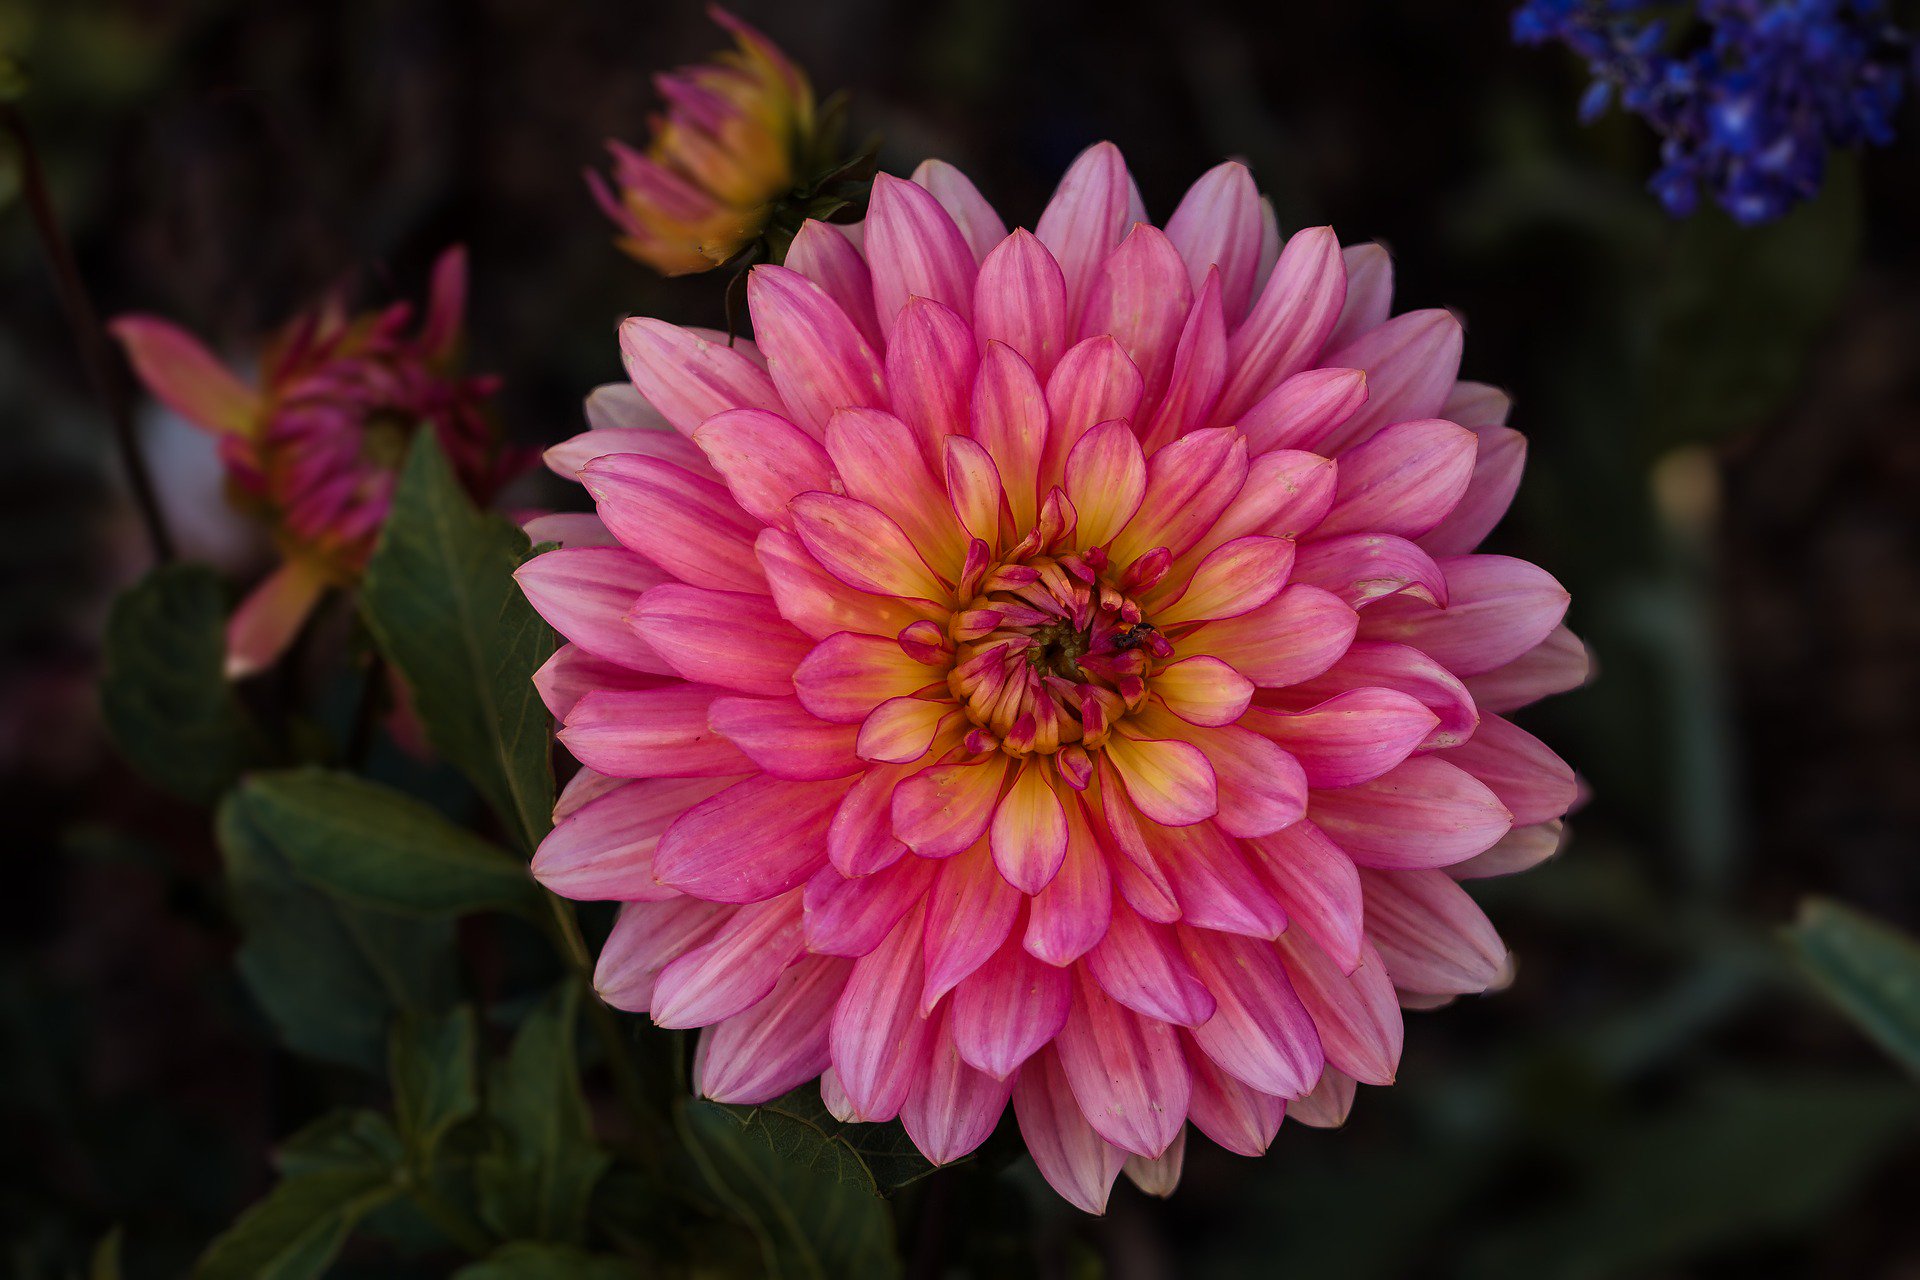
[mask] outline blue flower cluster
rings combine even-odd
[[[1748,225],[1772,220],[1819,191],[1832,148],[1888,143],[1913,60],[1912,42],[1885,18],[1883,0],[1695,0],[1691,5],[1633,0],[1526,0],[1512,16],[1513,38],[1524,45],[1559,40],[1585,59],[1594,78],[1580,105],[1582,121],[1592,121],[1615,102],[1646,119],[1661,136],[1662,166],[1648,185],[1675,217],[1693,213],[1704,186],[1737,221]]]

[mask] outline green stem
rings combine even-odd
[[[104,330],[55,213],[43,167],[23,117],[12,105],[0,105],[0,122],[11,135],[18,150],[22,191],[76,344],[94,391],[107,413],[135,501],[157,561],[165,564],[175,557],[174,545],[136,436],[128,400],[114,370]]]
[[[492,1252],[495,1242],[481,1227],[434,1189],[423,1174],[410,1174],[404,1187],[415,1205],[428,1220],[459,1248],[474,1257],[483,1257]]]
[[[593,964],[571,904],[549,891],[546,895],[551,912],[554,938],[570,968],[588,988],[586,1008],[603,1047],[615,1086],[636,1129],[635,1153],[652,1172],[661,1172],[660,1154],[670,1137],[667,1120],[649,1101],[626,1040],[613,1013],[592,989]]]

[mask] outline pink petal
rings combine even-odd
[[[814,717],[793,697],[772,698],[716,698],[709,711],[710,724],[769,775],[792,780],[829,780],[864,770],[865,764],[853,753],[858,729],[850,724],[834,724]]]
[[[986,255],[974,286],[974,327],[983,345],[998,340],[1020,355],[1039,378],[1045,379],[1068,347],[1068,318],[1065,280],[1058,264],[1033,234],[1021,228],[1003,239]]]
[[[1385,642],[1358,641],[1328,671],[1269,696],[1283,710],[1304,711],[1338,695],[1358,689],[1384,688],[1408,695],[1422,703],[1438,718],[1438,724],[1419,745],[1419,750],[1434,750],[1454,746],[1472,736],[1481,716],[1466,686],[1441,664],[1417,648]]]
[[[668,583],[646,592],[630,616],[631,629],[684,679],[774,698],[792,693],[794,669],[809,652],[811,642],[782,618],[769,597]]]
[[[1104,1214],[1110,1189],[1128,1154],[1104,1140],[1088,1122],[1074,1096],[1056,1052],[1050,1048],[1037,1055],[1021,1072],[1014,1086],[1013,1101],[1023,1141],[1043,1177],[1065,1199],[1087,1213]]]
[[[976,261],[984,260],[993,248],[1006,239],[1007,231],[1004,223],[992,206],[965,175],[953,165],[937,159],[929,159],[922,162],[911,175],[911,181],[929,191],[950,216],[967,242]]]
[[[915,696],[889,699],[867,716],[856,740],[855,750],[861,759],[882,764],[903,764],[919,760],[931,751],[943,728],[959,715],[950,702],[930,700]]]
[[[536,879],[553,892],[578,900],[657,901],[677,895],[654,879],[651,861],[661,835],[679,814],[719,791],[726,783],[717,779],[650,779],[621,783],[558,821],[534,854],[531,870]]]
[[[1478,432],[1487,427],[1504,427],[1507,423],[1511,408],[1511,399],[1503,390],[1487,384],[1469,381],[1458,381],[1451,390],[1439,416]]]
[[[650,404],[630,382],[612,382],[595,387],[585,398],[583,409],[591,431],[585,434],[619,431],[626,439],[637,439],[640,431],[648,431],[670,439],[677,438],[671,425],[661,413]],[[553,449],[565,448],[564,443]],[[581,465],[591,458],[581,459]]]
[[[1423,548],[1436,555],[1453,555],[1469,553],[1491,532],[1505,514],[1517,492],[1524,468],[1527,448],[1525,437],[1516,431],[1500,426],[1477,428],[1478,445],[1472,476],[1460,501],[1443,521],[1419,539]]]
[[[1195,725],[1217,726],[1230,724],[1239,719],[1250,703],[1255,686],[1222,660],[1205,655],[1178,660],[1153,675],[1152,688],[1173,713]]]
[[[1219,810],[1214,771],[1202,752],[1187,742],[1128,738],[1123,731],[1110,737],[1103,752],[1125,786],[1127,797],[1144,816],[1168,826],[1181,826],[1202,821]]]
[[[950,1015],[943,1011],[932,1040],[927,1068],[913,1083],[899,1117],[914,1145],[935,1165],[946,1164],[972,1153],[991,1135],[1011,1096],[1013,1082],[983,1073],[962,1061],[949,1026]]]
[[[882,943],[906,913],[925,899],[944,863],[917,857],[906,857],[871,874],[856,878],[845,877],[834,867],[823,868],[808,880],[804,894],[804,929],[808,950],[823,954],[851,957],[866,956]]]
[[[1328,339],[1329,348],[1342,347],[1387,321],[1391,311],[1394,277],[1391,256],[1379,242],[1350,246],[1342,252],[1348,281],[1347,296],[1338,321]]]
[[[254,588],[240,604],[226,626],[224,674],[230,679],[240,679],[255,675],[273,664],[291,645],[327,589],[326,575],[315,565],[301,559],[283,563]]]
[[[614,538],[597,515],[592,513],[561,512],[544,514],[525,520],[521,527],[532,545],[537,548],[544,544],[565,548],[618,546],[618,540]]]
[[[1291,985],[1313,1020],[1329,1065],[1363,1083],[1383,1086],[1393,1084],[1404,1040],[1401,1010],[1381,959],[1371,946],[1363,946],[1362,961],[1349,974],[1306,936],[1288,931],[1277,942]]]
[[[1283,687],[1321,674],[1347,650],[1359,623],[1355,612],[1336,597],[1316,587],[1297,583],[1288,586],[1271,602],[1235,618],[1208,623],[1182,642],[1181,650],[1209,654],[1227,662],[1246,677],[1261,687]]]
[[[1435,756],[1417,756],[1371,781],[1337,790],[1313,792],[1309,816],[1360,865],[1392,869],[1441,867],[1470,857],[1491,846],[1512,827],[1512,816],[1494,793],[1463,770]]]
[[[1489,712],[1508,713],[1550,695],[1580,687],[1588,680],[1592,662],[1585,645],[1563,624],[1549,633],[1546,639],[1519,656],[1493,670],[1475,676],[1466,684],[1476,702]]]
[[[910,297],[924,297],[945,305],[965,319],[969,317],[976,266],[973,252],[950,216],[929,191],[914,184],[882,173],[874,180],[866,223],[865,254],[873,276],[875,306],[883,333],[890,335],[898,316]]]
[[[978,345],[972,328],[951,309],[927,298],[911,298],[893,326],[886,353],[886,374],[894,412],[914,429],[929,462],[937,467],[943,459],[942,439],[967,431],[970,399],[978,362]]]
[[[1303,767],[1308,785],[1318,788],[1339,788],[1373,780],[1398,765],[1426,740],[1440,721],[1422,702],[1405,693],[1379,688],[1358,688],[1334,696],[1308,710],[1292,713],[1258,710],[1248,717],[1246,726],[1279,742]]]
[[[254,435],[264,406],[260,395],[241,381],[196,338],[172,323],[152,316],[127,314],[112,321],[108,330],[121,342],[138,378],[156,398],[194,425],[215,434],[246,437]]]
[[[779,977],[802,950],[800,894],[790,892],[778,898],[742,907],[704,944],[681,955],[659,973],[650,1003],[650,1017],[660,1027],[687,1028],[706,1026],[745,1011],[770,995]]]
[[[1071,997],[1071,980],[1065,970],[1037,960],[1023,950],[1015,930],[987,962],[959,983],[949,1004],[950,1027],[957,1050],[964,1061],[992,1077],[1008,1078],[1057,1035],[1067,1018]]]
[[[1071,451],[1083,436],[1100,424],[1117,420],[1128,421],[1136,416],[1145,390],[1141,373],[1113,336],[1099,333],[1072,346],[1051,373],[1046,388],[1050,427],[1040,478],[1040,488],[1049,489],[1060,480]]]
[[[1296,579],[1326,589],[1357,610],[1399,594],[1427,604],[1445,603],[1449,584],[1439,565],[1413,542],[1392,534],[1352,534],[1321,541],[1311,541],[1300,549],[1293,572]]]
[[[1363,918],[1362,894],[1358,871],[1346,853],[1312,822],[1303,820],[1284,830],[1245,841],[1243,847],[1257,873],[1286,911],[1290,927],[1298,927],[1348,972],[1360,962]]]
[[[1053,1044],[1072,1093],[1088,1123],[1107,1141],[1127,1151],[1150,1158],[1162,1153],[1178,1134],[1185,1121],[1190,1093],[1190,1077],[1176,1031],[1169,1024],[1135,1014],[1106,995],[1083,967],[1075,967],[1074,999],[1065,1025]]]
[[[1473,433],[1446,421],[1430,419],[1389,425],[1344,454],[1339,461],[1334,506],[1314,533],[1317,538],[1364,532],[1392,534],[1415,539],[1436,526],[1459,504],[1474,471],[1477,440]]]
[[[819,439],[836,410],[849,407],[885,407],[886,397],[881,362],[853,322],[823,289],[794,270],[764,263],[748,273],[747,293],[757,341],[768,357],[768,373],[796,423]]]
[[[1185,1053],[1193,1079],[1189,1118],[1195,1127],[1220,1146],[1236,1154],[1252,1157],[1263,1155],[1276,1136],[1287,1109],[1285,1100],[1254,1090],[1220,1068],[1186,1036]]]
[[[1222,291],[1221,300],[1227,323],[1237,325],[1248,311],[1256,281],[1262,242],[1262,202],[1251,174],[1244,165],[1228,160],[1208,171],[1191,187],[1166,223],[1166,232],[1188,266],[1190,280],[1197,292],[1211,267],[1219,271]]]
[[[1330,508],[1335,488],[1335,463],[1318,455],[1294,450],[1277,450],[1250,459],[1246,481],[1210,529],[1174,564],[1170,577],[1189,572],[1205,554],[1238,537],[1255,533],[1295,539],[1315,527]]]
[[[1283,828],[1300,819],[1305,811],[1307,784],[1303,769],[1287,751],[1241,724],[1214,728],[1194,727],[1179,734],[1200,748],[1206,755],[1216,777],[1219,802],[1217,825],[1230,835],[1242,837],[1261,835]]]
[[[1149,1160],[1136,1155],[1129,1155],[1123,1169],[1130,1180],[1145,1193],[1164,1199],[1170,1197],[1177,1188],[1183,1170],[1186,1134],[1184,1127],[1161,1156]]]
[[[1356,1091],[1356,1082],[1334,1068],[1328,1068],[1312,1091],[1291,1103],[1289,1113],[1298,1123],[1321,1129],[1339,1128],[1344,1125],[1351,1110]]]
[[[614,455],[593,460],[583,469],[582,478],[610,531],[626,546],[686,583],[724,590],[767,592],[766,579],[753,552],[758,526],[736,505],[724,487],[671,464],[637,455]]]
[[[850,409],[836,413],[827,431],[827,445],[848,496],[876,508],[900,526],[926,562],[957,577],[964,560],[967,540],[956,520],[944,483],[930,467],[911,428],[889,413],[868,409]]]
[[[756,540],[756,556],[764,570],[769,587],[782,615],[812,638],[823,639],[843,631],[894,636],[911,623],[935,614],[935,607],[875,595],[853,588],[823,569],[797,538],[779,529],[765,529]]]
[[[812,648],[794,672],[793,683],[801,702],[817,717],[839,723],[858,724],[878,706],[889,699],[908,696],[937,678],[932,670],[909,656],[896,641],[875,636],[842,633],[831,636]]]
[[[936,600],[948,598],[949,592],[928,567],[899,525],[873,506],[848,498],[819,492],[801,495],[790,505],[797,535],[820,564],[847,585],[874,594]]]
[[[1097,271],[1133,224],[1144,219],[1140,198],[1117,147],[1104,141],[1087,149],[1071,164],[1036,226],[1036,235],[1060,265],[1066,282],[1069,317],[1079,316],[1094,285]]]
[[[1087,296],[1078,331],[1081,338],[1110,333],[1140,372],[1145,386],[1144,406],[1157,406],[1171,375],[1179,339],[1194,302],[1184,263],[1164,233],[1148,224],[1139,222],[1100,267]]]
[[[1051,768],[1030,758],[1021,763],[1013,783],[995,811],[989,833],[993,861],[1006,882],[1025,895],[1038,894],[1060,870],[1068,845],[1067,819],[1061,801],[1050,782]]]
[[[1228,361],[1226,323],[1221,308],[1218,274],[1210,274],[1201,286],[1180,334],[1165,393],[1158,399],[1142,438],[1150,449],[1207,425],[1226,378]]]
[[[1516,826],[1528,826],[1562,817],[1578,799],[1578,784],[1572,769],[1536,737],[1497,715],[1487,714],[1470,740],[1446,752],[1446,759],[1483,783],[1512,814]]]
[[[1316,368],[1301,371],[1284,380],[1239,416],[1238,422],[1255,454],[1282,448],[1317,450],[1365,403],[1368,394],[1365,372],[1356,369]]]
[[[783,264],[814,282],[827,294],[875,351],[883,349],[883,338],[874,308],[871,274],[865,259],[840,228],[809,218],[794,237]]]
[[[846,876],[868,876],[896,862],[908,852],[906,846],[893,835],[891,812],[892,793],[900,780],[918,770],[919,765],[871,765],[848,793],[829,828],[828,850],[831,863]]]
[[[1380,955],[1395,986],[1413,992],[1443,995],[1480,993],[1496,983],[1506,962],[1506,949],[1481,910],[1455,882],[1442,872],[1431,870],[1380,871],[1363,869],[1361,875],[1366,902],[1366,932]]]
[[[721,777],[752,772],[751,762],[708,724],[710,703],[724,691],[713,687],[682,685],[642,691],[596,691],[582,698],[568,717],[558,739],[582,763],[607,775],[622,777]]]
[[[593,981],[594,989],[608,1005],[632,1012],[647,1012],[658,975],[671,962],[708,939],[732,914],[731,910],[700,900],[678,895],[666,901],[624,903],[598,958]]]
[[[557,720],[565,720],[585,694],[598,690],[634,691],[661,687],[669,678],[644,674],[590,655],[574,644],[564,642],[534,674],[533,683],[547,709]]]
[[[1334,453],[1366,440],[1386,424],[1436,417],[1457,376],[1464,334],[1459,320],[1447,310],[1433,309],[1402,313],[1322,357],[1322,365],[1362,369],[1367,373],[1368,399],[1320,451]]]
[[[1401,642],[1420,648],[1461,677],[1480,675],[1507,664],[1541,643],[1561,621],[1570,600],[1564,588],[1543,570],[1524,561],[1502,556],[1470,555],[1439,560],[1448,588],[1448,606],[1442,609],[1410,600],[1384,600],[1363,615],[1360,632],[1362,638]]]
[[[1215,1000],[1184,957],[1171,927],[1147,921],[1123,903],[1115,905],[1111,926],[1098,946],[1087,954],[1087,970],[1110,997],[1143,1016],[1182,1026],[1198,1026],[1214,1015]]]
[[[780,978],[771,995],[752,1008],[706,1029],[701,1036],[694,1075],[696,1093],[716,1101],[739,1105],[754,1105],[773,1100],[820,1074],[831,1063],[826,1041],[830,1017],[853,967],[847,961],[831,957],[807,956],[794,963]]]
[[[1530,869],[1558,853],[1566,838],[1565,824],[1557,819],[1528,826],[1517,827],[1483,853],[1444,869],[1451,878],[1458,880],[1499,877]]]
[[[1218,1002],[1214,1017],[1188,1033],[1209,1058],[1229,1075],[1256,1090],[1282,1098],[1297,1098],[1308,1091],[1322,1070],[1325,1056],[1312,1020],[1294,992],[1274,946],[1266,941],[1182,926],[1177,931],[1189,959]]]
[[[904,917],[877,949],[855,962],[853,972],[832,1019],[829,1040],[834,1072],[855,1117],[864,1121],[882,1121],[897,1115],[925,1058],[933,1026],[916,1009],[923,976],[921,953],[924,911],[917,908]]]
[[[1012,348],[997,342],[989,342],[979,367],[971,405],[971,436],[986,449],[1006,487],[1006,495],[1017,531],[1025,532],[1034,526],[1040,498],[1031,478],[1037,476],[1048,429],[1048,417],[1045,396],[1032,368]]]
[[[892,809],[894,834],[922,857],[948,857],[968,848],[986,834],[998,802],[1007,761],[998,755],[980,763],[939,765],[904,781],[894,792]]]
[[[998,470],[991,456],[981,444],[967,436],[948,436],[943,443],[947,494],[952,513],[971,541],[976,540],[990,547],[999,545],[1002,529],[1002,512],[1005,496]]]
[[[1199,542],[1239,493],[1249,473],[1245,442],[1229,429],[1213,428],[1195,431],[1155,452],[1148,460],[1147,486],[1139,512],[1113,544],[1115,563],[1129,563],[1153,548],[1164,547],[1177,559]]]
[[[1077,537],[1080,545],[1087,547],[1104,546],[1135,516],[1146,489],[1147,466],[1137,438],[1124,422],[1115,420],[1098,425],[1081,438],[1067,458],[1064,477],[1066,493],[1078,513]]]
[[[655,875],[662,883],[710,901],[749,903],[764,901],[799,886],[826,861],[825,840],[827,825],[850,782],[797,782],[762,776],[742,780],[686,812],[665,831],[655,852]]]
[[[1232,423],[1276,386],[1308,366],[1322,348],[1340,310],[1347,287],[1336,236],[1328,227],[1302,229],[1289,238],[1266,284],[1243,323],[1233,334],[1229,345],[1231,372],[1216,409],[1217,421]],[[1322,360],[1320,364],[1360,367],[1349,361]]]
[[[1066,966],[1096,945],[1108,927],[1112,901],[1111,878],[1105,853],[1099,845],[1079,796],[1068,796],[1063,800],[1068,834],[1065,856],[1057,873],[1032,900],[1024,942],[1026,952],[1051,966]]]
[[[687,436],[712,414],[735,408],[755,408],[780,413],[785,409],[769,375],[742,352],[680,327],[647,317],[633,317],[620,324],[620,342],[628,376],[644,398],[659,411],[676,430]]]
[[[577,482],[585,465],[597,458],[620,454],[636,454],[667,461],[707,478],[714,478],[705,457],[687,438],[667,430],[641,427],[588,430],[548,448],[542,456],[546,466],[561,478]]]
[[[1295,560],[1295,544],[1290,540],[1256,535],[1235,539],[1210,552],[1194,572],[1190,583],[1174,602],[1155,610],[1156,625],[1227,619],[1249,613],[1272,600],[1286,584]]]
[[[1192,927],[1266,939],[1276,937],[1288,926],[1285,911],[1251,868],[1240,842],[1223,834],[1212,822],[1177,828],[1149,828],[1145,829],[1159,865],[1165,870],[1181,909],[1181,921]]]
[[[837,491],[841,488],[831,459],[818,442],[785,418],[760,410],[731,410],[711,417],[694,430],[693,439],[743,510],[761,523],[791,530],[788,504],[799,494],[811,491]]]
[[[942,862],[937,880],[927,897],[924,950],[925,978],[919,1006],[923,1015],[928,1014],[948,991],[987,962],[1009,937],[1021,905],[1021,895],[1001,876],[984,844],[976,846]]]

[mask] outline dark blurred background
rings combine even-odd
[[[1711,213],[1676,225],[1641,188],[1654,147],[1636,120],[1574,123],[1582,71],[1564,50],[1513,48],[1504,4],[1034,3],[1029,0],[819,0],[803,5],[737,4],[886,140],[885,168],[940,155],[968,171],[1012,223],[1031,222],[1074,153],[1103,136],[1121,144],[1156,218],[1218,157],[1247,159],[1289,228],[1325,222],[1396,251],[1399,307],[1451,305],[1471,320],[1464,374],[1510,388],[1533,449],[1527,482],[1496,543],[1550,567],[1575,593],[1571,621],[1597,653],[1599,682],[1521,717],[1579,767],[1594,793],[1559,859],[1481,895],[1519,956],[1510,991],[1411,1019],[1400,1087],[1365,1091],[1343,1133],[1289,1126],[1257,1164],[1195,1143],[1179,1195],[1162,1205],[1123,1185],[1105,1221],[1033,1200],[1053,1273],[1154,1276],[1920,1276],[1920,1089],[1823,1005],[1789,964],[1777,931],[1814,892],[1920,927],[1920,111],[1905,111],[1901,144],[1837,166],[1822,197],[1781,224],[1748,232]],[[579,178],[606,136],[644,139],[650,72],[707,55],[723,42],[693,0],[251,3],[0,0],[0,42],[28,60],[34,85],[24,104],[86,279],[103,311],[159,311],[235,352],[356,266],[367,295],[417,294],[438,248],[462,240],[473,252],[472,363],[505,376],[504,416],[518,439],[545,444],[577,430],[583,392],[620,374],[613,325],[630,310],[717,324],[721,289],[712,277],[664,282],[618,255]],[[123,1225],[129,1276],[170,1276],[267,1184],[271,1144],[316,1114],[335,1085],[278,1049],[239,985],[206,814],[158,795],[121,766],[101,733],[92,687],[107,601],[147,567],[145,546],[7,163],[0,164],[0,564],[0,810],[6,820],[0,975],[0,1268],[24,1278],[80,1275],[94,1241]],[[222,513],[210,447],[148,404],[141,425],[184,551],[244,576],[265,563],[251,533]],[[991,1224],[940,1222],[924,1201],[903,1216],[908,1256]],[[341,1274],[417,1274],[377,1250],[351,1254]]]

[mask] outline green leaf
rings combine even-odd
[[[454,1280],[637,1280],[644,1274],[631,1260],[603,1255],[592,1255],[573,1247],[517,1241],[505,1245],[484,1259],[469,1265],[454,1274]]]
[[[493,1228],[506,1238],[578,1243],[593,1187],[610,1163],[610,1156],[594,1142],[577,1066],[574,1037],[580,998],[580,985],[569,980],[538,1005],[518,1030],[505,1061],[496,1065],[489,1078],[488,1114],[498,1127],[494,1148],[477,1158],[475,1172],[481,1214]]]
[[[382,651],[402,676],[430,743],[465,774],[529,851],[549,828],[553,797],[549,716],[530,681],[552,649],[552,634],[524,598],[511,576],[528,550],[527,538],[503,517],[477,509],[461,489],[430,431],[419,432],[396,490],[393,508],[360,590],[363,614]]]
[[[472,1008],[464,1005],[445,1015],[404,1015],[395,1027],[389,1056],[398,1125],[418,1170],[430,1169],[436,1147],[450,1129],[477,1114],[480,1104],[477,1064],[477,1024]]]
[[[934,1172],[935,1167],[921,1155],[900,1123],[868,1124],[841,1122],[824,1106],[817,1083],[801,1086],[778,1099],[753,1107],[730,1107],[740,1118],[744,1136],[765,1144],[776,1155],[826,1176],[855,1185],[874,1195],[883,1195]]]
[[[399,1168],[404,1152],[400,1137],[387,1117],[373,1110],[340,1108],[327,1113],[280,1143],[275,1153],[275,1165],[284,1177],[298,1177],[311,1173],[348,1168],[363,1168],[376,1165],[390,1169]]]
[[[454,985],[452,922],[367,908],[343,900],[294,875],[271,833],[263,830],[238,792],[219,809],[216,827],[234,910],[244,936],[237,963],[247,986],[290,1048],[305,1054],[378,1072],[383,1068],[390,1025],[398,1014],[446,1008]]]
[[[1912,1073],[1920,1077],[1920,943],[1874,919],[1827,899],[1810,899],[1803,904],[1797,921],[1786,934],[1802,965],[1829,998],[1869,1036]]]
[[[485,909],[539,911],[543,899],[524,862],[450,822],[434,809],[398,791],[355,776],[311,768],[249,777],[233,802],[298,877],[351,903],[376,909],[427,914],[456,913]]]
[[[399,1193],[386,1166],[370,1163],[342,1166],[288,1177],[245,1213],[201,1257],[193,1273],[197,1280],[304,1280],[324,1274],[357,1222],[371,1211],[395,1199]]]
[[[872,1180],[850,1148],[821,1138],[782,1155],[774,1137],[793,1138],[793,1130],[779,1123],[771,1131],[752,1109],[728,1107],[708,1102],[686,1102],[679,1109],[682,1133],[718,1199],[753,1232],[760,1245],[766,1274],[779,1280],[837,1280],[842,1276],[889,1277],[900,1273],[889,1206],[875,1195]]]
[[[245,770],[264,759],[263,741],[224,673],[227,600],[225,585],[211,569],[198,565],[160,567],[115,600],[108,620],[100,691],[103,717],[117,745],[141,775],[169,792],[198,803],[212,803]]]

